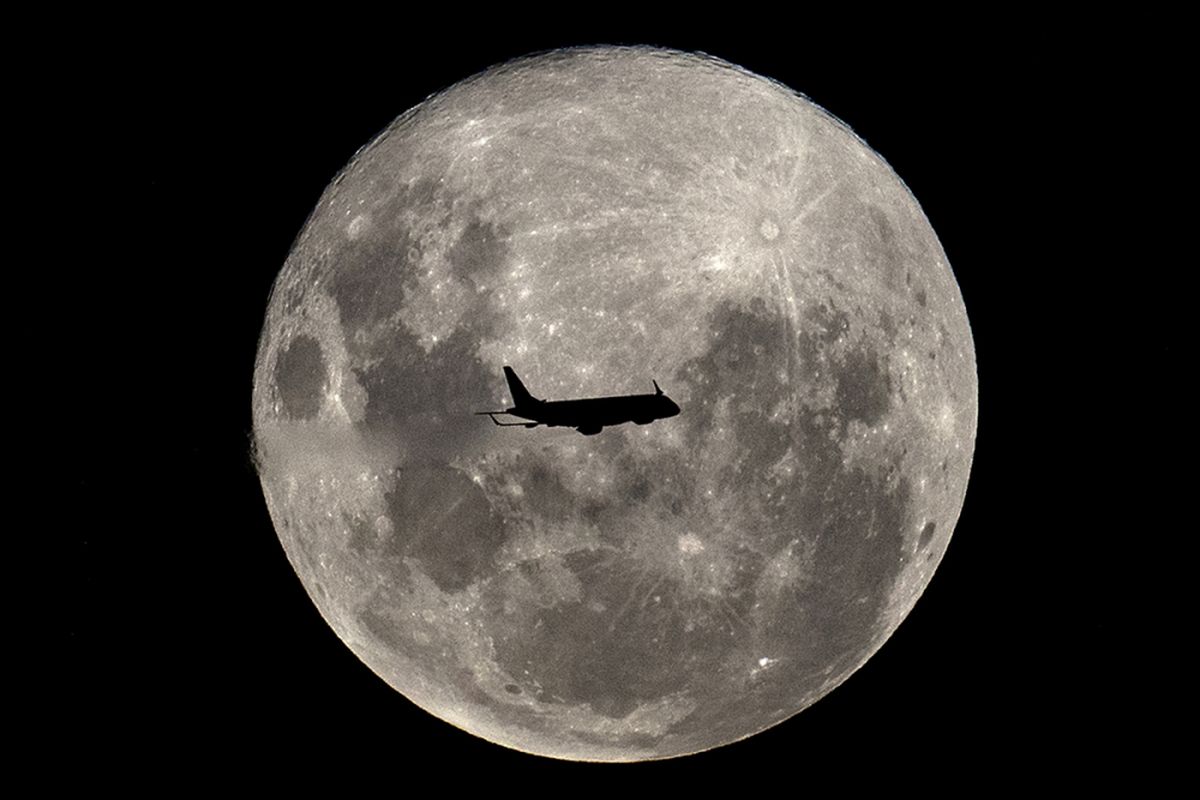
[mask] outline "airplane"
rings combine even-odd
[[[533,397],[510,366],[503,368],[514,404],[512,408],[501,411],[480,411],[476,415],[488,415],[497,426],[534,428],[540,425],[551,427],[572,427],[580,433],[589,436],[599,434],[604,427],[633,422],[638,425],[645,425],[658,420],[680,414],[680,407],[664,393],[654,380],[655,394],[612,396],[556,401],[548,401]],[[499,414],[505,414],[534,421],[530,422],[501,422],[495,418]]]

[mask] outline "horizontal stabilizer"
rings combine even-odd
[[[513,422],[505,423],[496,419],[496,415],[505,414],[510,414],[510,411],[483,411],[474,413],[477,415],[485,415],[489,416],[495,425],[505,427],[519,427],[533,428],[544,423],[532,422]]]

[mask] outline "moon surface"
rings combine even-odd
[[[641,48],[592,48],[548,53],[493,68],[424,101],[363,148],[328,188],[298,238],[274,287],[259,347],[253,397],[256,458],[269,510],[288,558],[325,619],[360,660],[411,701],[449,723],[507,747],[568,760],[630,761],[694,753],[747,737],[794,715],[836,687],[878,649],[912,608],[945,551],[963,502],[976,433],[977,389],[973,343],[961,295],[937,238],[910,192],[884,161],[836,118],[785,87],[708,56]],[[551,399],[648,392],[653,377],[683,409],[679,417],[584,437],[569,429],[500,428],[471,412],[508,406],[503,364],[512,364],[534,394]]]

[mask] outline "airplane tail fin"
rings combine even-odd
[[[504,366],[504,371],[508,385],[515,407],[519,409],[525,407],[535,404],[539,401],[530,394],[514,371],[510,366]]]

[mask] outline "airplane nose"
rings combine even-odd
[[[668,405],[669,412],[669,416],[674,416],[679,414],[681,410],[680,408],[674,401],[668,400],[669,406]]]

